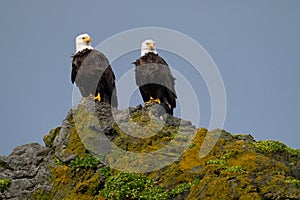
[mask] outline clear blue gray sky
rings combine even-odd
[[[71,57],[75,50],[74,38],[80,33],[88,32],[97,44],[114,34],[133,28],[154,26],[168,28],[179,31],[193,38],[207,50],[219,68],[226,88],[227,102],[227,115],[224,129],[232,133],[251,133],[257,140],[264,139],[280,140],[294,148],[300,148],[299,118],[300,108],[300,78],[299,54],[300,36],[300,1],[294,0],[283,1],[279,0],[225,1],[181,1],[177,3],[170,1],[83,1],[74,0],[70,1],[38,1],[28,0],[24,1],[11,0],[0,2],[1,45],[0,88],[1,92],[0,107],[0,122],[1,126],[0,155],[9,154],[14,147],[31,142],[38,142],[43,144],[42,137],[52,129],[60,125],[72,105],[72,90],[73,86],[70,81]],[[118,79],[122,73],[121,67],[125,66],[129,69],[134,66],[120,61],[112,65]],[[139,55],[137,51],[136,55],[130,54],[135,60]],[[166,57],[167,62],[175,64],[174,62]]]

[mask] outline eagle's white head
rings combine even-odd
[[[87,48],[88,49],[93,49],[93,47],[91,45],[91,39],[89,35],[85,33],[83,34],[82,34],[76,37],[76,53],[77,53]]]
[[[152,40],[146,40],[142,43],[141,48],[141,56],[143,56],[148,53],[151,52],[155,53],[156,55],[157,53],[157,51],[155,46],[155,42]]]

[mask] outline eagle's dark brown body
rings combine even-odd
[[[101,101],[109,104],[113,106],[113,107],[117,107],[118,105],[115,86],[115,76],[109,63],[108,59],[100,52],[96,50],[89,49],[85,49],[73,55],[72,67],[71,80],[74,85],[75,82],[83,97],[87,97],[91,95],[97,96],[99,92],[101,97]]]
[[[151,52],[149,52],[135,61],[134,63],[136,67],[135,72],[136,79],[136,83],[138,86],[144,102],[148,102],[151,96],[154,99],[160,99],[161,105],[165,108],[167,113],[173,115],[173,110],[176,106],[176,98],[177,98],[174,86],[175,84],[175,79],[171,73],[170,69],[167,64],[166,61],[156,54]]]

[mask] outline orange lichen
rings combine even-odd
[[[194,168],[202,165],[205,163],[206,159],[200,159],[199,156],[199,152],[205,136],[208,130],[203,128],[198,130],[194,139],[192,142],[192,144],[194,144],[191,148],[187,148],[182,157],[180,162],[180,166],[182,170],[190,170]]]

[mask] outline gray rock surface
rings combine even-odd
[[[1,166],[0,171],[0,178],[4,179],[7,178],[11,178],[12,181],[7,191],[0,193],[0,199],[29,199],[31,193],[40,189],[51,191],[52,186],[49,182],[50,177],[51,179],[51,174],[49,166],[53,165],[53,156],[50,149],[41,145],[37,143],[32,143],[21,146],[15,148],[12,153],[8,156],[1,156],[0,159]]]

